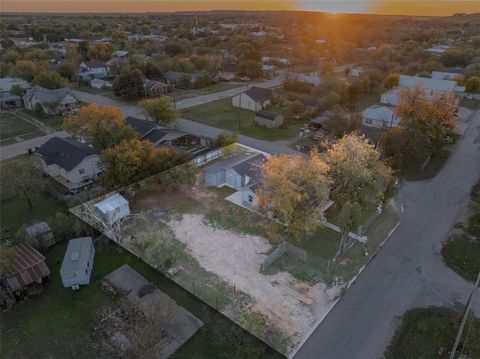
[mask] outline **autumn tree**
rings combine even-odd
[[[329,196],[329,181],[327,176],[329,167],[320,157],[317,152],[312,152],[310,158],[302,155],[281,155],[269,157],[264,164],[262,172],[261,187],[255,191],[259,206],[272,220],[273,229],[279,224],[285,233],[297,239],[321,225],[323,213],[322,207]]]
[[[394,87],[398,86],[400,78],[400,75],[397,73],[391,73],[387,75],[383,82],[384,86],[387,90],[391,89]]]
[[[361,115],[357,112],[350,112],[344,109],[339,106],[336,106],[325,124],[325,129],[338,138],[342,137],[346,134],[353,132],[360,129],[362,121]]]
[[[40,62],[38,63],[24,60],[20,60],[15,63],[15,65],[10,72],[10,76],[15,77],[19,77],[24,79],[27,81],[32,81],[34,77],[42,71],[46,71],[48,67],[48,63]]]
[[[113,51],[113,47],[111,44],[107,43],[96,43],[98,44],[93,44],[88,46],[87,51],[87,56],[91,59],[102,61],[108,61],[112,56]]]
[[[124,123],[124,117],[119,108],[109,107],[102,107],[95,104],[90,104],[81,108],[78,113],[71,116],[64,121],[64,129],[74,137],[78,139],[86,140],[90,144],[97,150],[101,151],[114,146],[124,140],[131,139],[136,137],[136,133],[134,129]]]
[[[156,148],[151,142],[134,139],[130,139],[121,142],[115,146],[104,150],[101,155],[101,160],[105,170],[102,176],[102,182],[107,186],[113,188],[128,185],[140,180],[146,177],[163,171],[184,162],[188,159],[188,155],[180,153],[169,147]]]
[[[172,124],[178,119],[179,115],[175,108],[173,107],[171,102],[168,98],[164,97],[159,97],[157,98],[147,99],[141,102],[142,107],[143,107],[148,115],[154,122],[159,123],[166,125]]]
[[[332,181],[332,196],[336,206],[340,209],[339,216],[339,225],[342,229],[342,237],[339,252],[339,257],[343,256],[348,237],[348,233],[357,227],[360,223],[360,214],[368,209],[369,197],[378,202],[384,199],[384,192],[391,179],[391,171],[380,159],[380,154],[364,138],[354,134],[347,134],[326,151],[327,162],[330,167],[329,175]]]
[[[55,72],[43,71],[36,75],[32,80],[32,84],[40,86],[51,90],[61,88],[67,86],[68,82],[65,78],[61,77],[59,73]]]
[[[424,161],[427,156],[438,154],[446,143],[446,138],[452,132],[456,125],[458,101],[453,94],[445,93],[439,93],[429,98],[423,88],[418,86],[414,88],[405,88],[400,92],[397,105],[395,109],[395,114],[400,120],[400,130],[390,130],[380,138],[385,155],[391,159],[394,167],[398,168],[417,164]]]
[[[478,76],[470,76],[465,83],[467,93],[479,93],[480,91],[480,77]]]

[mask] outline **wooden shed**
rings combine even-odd
[[[47,222],[40,222],[30,226],[25,229],[27,236],[34,238],[37,242],[38,248],[43,249],[49,248],[55,244],[55,239],[52,231]]]
[[[263,126],[269,128],[276,128],[280,127],[283,123],[284,119],[282,115],[277,113],[262,110],[256,112],[254,122],[261,126]]]

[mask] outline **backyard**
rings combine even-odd
[[[95,263],[90,284],[75,292],[62,286],[59,275],[59,271],[67,243],[63,242],[50,249],[47,254],[47,264],[51,272],[51,280],[42,294],[18,304],[12,309],[1,314],[1,334],[2,338],[1,357],[8,358],[20,358],[25,357],[34,358],[74,358],[95,357],[99,355],[97,338],[91,334],[95,321],[95,315],[100,307],[112,304],[119,299],[101,290],[100,282],[103,277],[123,264],[127,264],[153,283],[204,322],[205,326],[175,354],[173,358],[220,358],[245,357],[280,358],[281,356],[254,337],[193,296],[137,258],[105,239],[95,242],[96,250]]]
[[[344,286],[348,284],[398,222],[398,214],[394,205],[388,205],[383,212],[373,223],[368,232],[370,253],[366,256],[363,246],[355,245],[335,268],[329,266],[329,262],[339,248],[340,236],[337,232],[324,227],[300,241],[285,238],[295,250],[306,254],[308,260],[302,261],[284,254],[266,270],[262,271],[265,261],[281,242],[267,237],[269,221],[262,216],[226,200],[235,190],[228,188],[205,187],[201,170],[194,185],[175,192],[167,191],[154,178],[121,190],[127,197],[133,214],[123,223],[119,238],[121,245],[198,297],[285,355],[292,354],[305,337],[334,304]],[[84,205],[71,210],[82,219]]]
[[[184,118],[216,127],[240,133],[245,135],[262,139],[271,140],[289,139],[298,135],[299,129],[303,126],[303,122],[293,120],[288,108],[271,106],[268,111],[278,112],[284,115],[284,123],[279,129],[271,129],[257,125],[254,121],[254,112],[238,108],[233,107],[231,103],[231,97],[192,107],[182,110],[181,115]]]

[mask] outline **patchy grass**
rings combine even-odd
[[[177,101],[194,97],[205,95],[212,93],[219,92],[235,88],[242,87],[246,87],[244,84],[223,82],[218,83],[210,85],[202,88],[194,89],[179,89],[177,88],[171,92],[166,95]]]
[[[476,239],[471,239],[466,236],[463,236],[454,238],[445,243],[442,249],[442,255],[447,265],[460,275],[471,282],[475,281],[480,270],[480,240]]]
[[[24,140],[36,137],[43,135],[43,132],[33,124],[29,123],[13,113],[5,112],[0,112],[0,146],[11,144],[17,142],[15,138],[17,137],[20,139]]]
[[[34,209],[30,210],[26,199],[22,196],[17,196],[0,202],[0,228],[3,229],[7,228],[13,233],[23,224],[29,224],[35,221],[45,220],[49,217],[54,215],[59,211],[66,211],[66,206],[58,201],[46,192],[37,192],[31,194],[30,198]]]
[[[449,358],[450,352],[453,346],[462,317],[462,313],[445,308],[435,307],[428,308],[416,308],[409,311],[403,316],[402,323],[396,332],[385,354],[385,359],[408,359],[412,358],[421,359],[430,359],[434,358],[445,359]],[[469,358],[480,358],[480,321],[471,315],[470,319],[472,324],[469,335],[463,354]],[[464,344],[462,340],[460,347]]]
[[[102,355],[98,351],[97,339],[91,335],[94,322],[94,314],[101,306],[113,303],[117,299],[105,293],[100,287],[100,281],[107,274],[124,264],[129,265],[205,323],[203,327],[173,357],[178,359],[195,358],[203,359],[214,358],[283,358],[279,354],[208,306],[132,255],[109,242],[96,243],[96,256],[91,282],[88,286],[83,286],[77,293],[62,287],[59,271],[67,243],[59,243],[47,253],[47,264],[52,272],[51,281],[43,294],[18,304],[10,311],[1,313],[1,330],[2,344],[0,348],[1,358],[64,358],[97,357]]]
[[[266,110],[276,111],[286,115],[284,125],[277,129],[269,129],[255,124],[254,119],[254,112],[242,109],[236,108],[231,105],[231,98],[222,99],[182,110],[182,117],[187,119],[223,129],[237,132],[249,136],[269,140],[276,140],[294,137],[298,132],[303,123],[293,122],[287,108],[273,107]]]
[[[98,94],[103,94],[110,93],[113,91],[110,89],[99,89],[86,85],[80,85],[76,83],[77,84],[72,84],[71,87],[72,89],[84,92],[91,94],[97,95]]]
[[[480,101],[476,100],[469,100],[465,98],[460,101],[459,106],[467,108],[472,110],[476,110],[480,109]]]
[[[42,122],[46,125],[54,129],[59,130],[59,131],[63,129],[63,126],[64,116],[49,116],[47,115],[43,117],[39,116],[34,111],[26,110],[28,109],[24,109],[20,111],[28,116],[34,117],[36,119]]]

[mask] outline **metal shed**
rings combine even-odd
[[[95,251],[91,237],[81,237],[69,241],[68,245],[60,271],[62,282],[65,288],[78,289],[80,285],[85,285],[89,283],[93,266]]]

